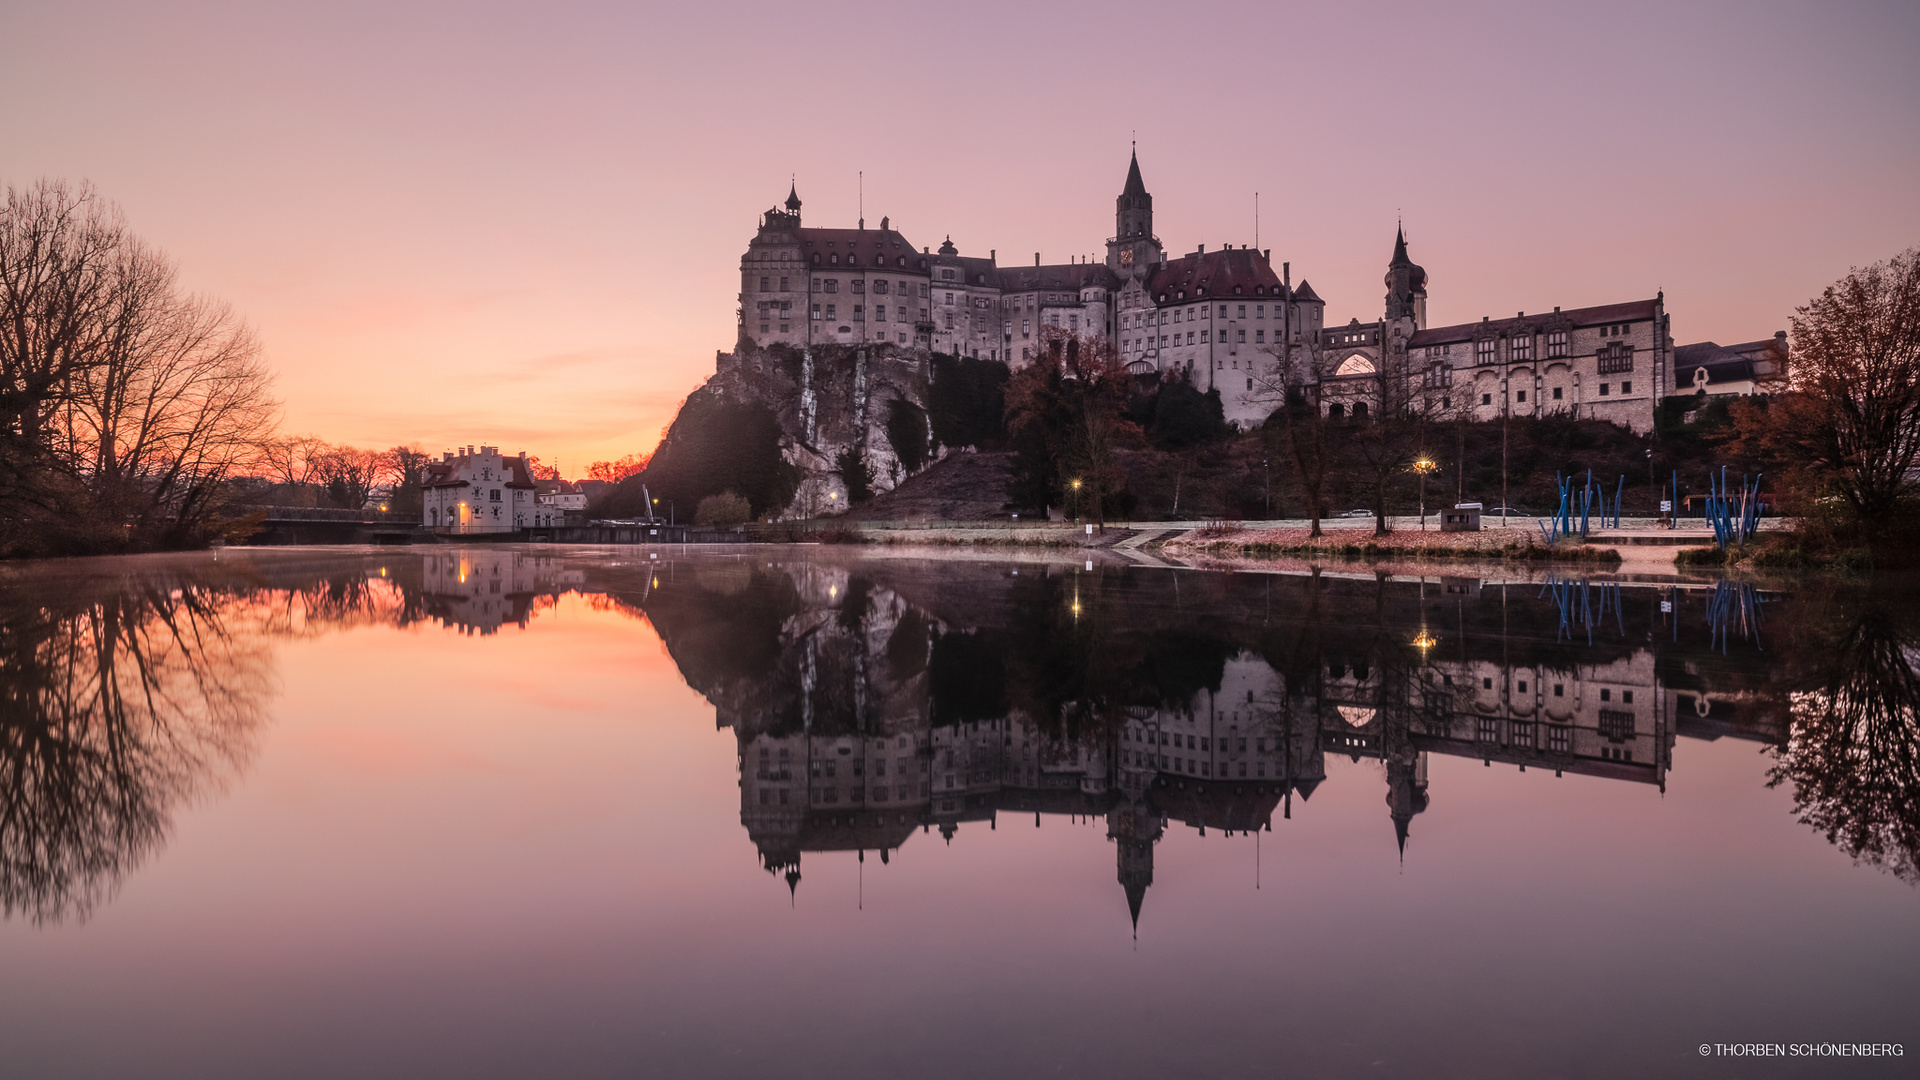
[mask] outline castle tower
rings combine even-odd
[[[1397,229],[1395,246],[1385,279],[1387,290],[1385,320],[1412,319],[1414,331],[1428,326],[1426,309],[1427,289],[1427,275],[1423,268],[1413,263],[1408,256],[1403,229]]]
[[[790,193],[785,203],[786,210],[792,217],[792,227],[798,227],[800,223],[801,200],[797,195],[797,181],[790,185]]]
[[[1123,190],[1116,201],[1116,234],[1108,243],[1107,265],[1116,275],[1144,277],[1161,258],[1161,245],[1153,233],[1152,196],[1145,189],[1138,164],[1137,151],[1133,154]]]

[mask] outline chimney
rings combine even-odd
[[[990,261],[997,261],[997,249],[990,249]]]
[[[1035,266],[1038,267],[1041,265],[1041,257],[1039,252],[1036,252],[1034,256],[1035,260]]]
[[[1264,249],[1262,252],[1263,259],[1269,262],[1271,261],[1271,249]]]
[[[1204,254],[1205,249],[1204,244],[1198,246],[1197,254]]]

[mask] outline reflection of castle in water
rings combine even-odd
[[[1084,680],[1077,694],[1034,700],[1006,647],[1019,635],[953,626],[847,570],[807,565],[788,570],[792,591],[765,676],[702,685],[738,738],[743,822],[767,869],[797,888],[803,851],[875,851],[883,862],[916,831],[952,834],[964,824],[1033,813],[1104,818],[1134,919],[1153,876],[1153,847],[1172,823],[1231,834],[1270,829],[1325,778],[1328,754],[1383,762],[1386,812],[1403,858],[1412,820],[1428,807],[1428,757],[1439,754],[1663,787],[1676,733],[1675,699],[1656,678],[1655,654],[1643,644],[1581,659],[1573,645],[1519,659],[1445,653],[1428,633],[1391,626],[1372,650],[1306,645],[1280,664],[1219,622],[1217,641],[1146,650],[1136,663],[1205,666],[1196,684],[1154,697]],[[1093,651],[1128,651],[1089,621],[1076,597],[1057,632]],[[1489,602],[1463,595],[1444,602],[1462,608]],[[672,616],[658,621],[673,644]],[[1070,587],[1056,574],[1052,592]]]

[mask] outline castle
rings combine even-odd
[[[804,227],[796,185],[783,205],[766,211],[741,263],[739,336],[744,347],[837,345],[965,355],[1017,365],[1031,358],[1044,327],[1108,339],[1135,375],[1181,375],[1202,391],[1219,390],[1226,419],[1244,428],[1260,424],[1277,404],[1273,374],[1282,366],[1311,371],[1322,409],[1332,416],[1364,414],[1378,405],[1383,373],[1414,388],[1427,412],[1482,420],[1563,413],[1650,431],[1660,399],[1672,392],[1673,345],[1664,296],[1442,327],[1427,325],[1427,272],[1409,259],[1403,230],[1397,236],[1386,274],[1385,308],[1380,320],[1324,326],[1324,302],[1307,283],[1275,272],[1270,250],[1234,245],[1171,257],[1154,231],[1152,201],[1134,154],[1118,199],[1105,261],[1001,266],[994,250],[984,258],[961,255],[949,236],[938,249],[915,246],[883,216],[878,230]]]

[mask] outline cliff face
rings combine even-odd
[[[857,450],[871,469],[873,491],[889,491],[907,474],[886,430],[891,401],[902,400],[926,413],[931,361],[925,353],[901,352],[888,345],[796,347],[777,345],[762,349],[742,344],[735,352],[716,355],[716,370],[703,389],[738,401],[763,405],[774,413],[782,430],[781,455],[802,474],[790,513],[807,516],[847,502],[847,488],[837,471],[843,453]]]

